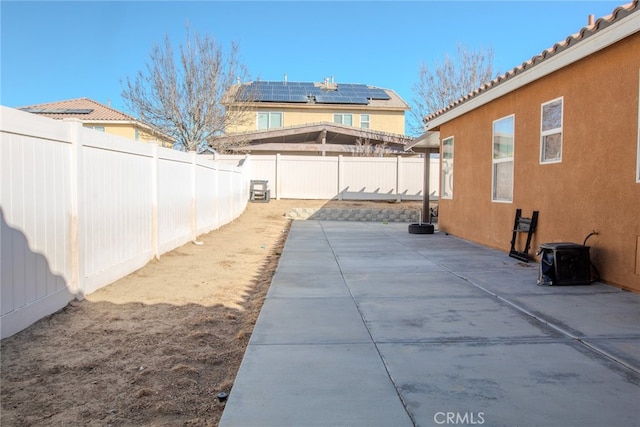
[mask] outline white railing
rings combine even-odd
[[[78,122],[53,120],[0,106],[0,261],[1,338],[9,336],[63,307],[74,298],[80,298],[140,268],[153,258],[236,219],[246,208],[249,188],[248,163],[241,167],[122,138],[85,128]]]
[[[330,199],[351,200],[422,200],[424,193],[424,181],[425,159],[412,157],[385,157],[381,158],[369,157],[317,156],[294,156],[275,154],[277,155],[251,155],[250,178],[256,180],[267,180],[272,198],[326,200]],[[429,196],[431,200],[437,200],[439,193],[439,159],[431,158],[430,163]],[[216,160],[235,165],[246,157],[238,155],[216,155]]]

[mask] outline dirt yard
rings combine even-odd
[[[40,321],[23,331],[1,342],[1,403],[0,426],[146,425],[161,426],[217,426],[224,407],[216,397],[219,392],[230,392],[248,342],[278,262],[290,225],[284,214],[294,207],[319,207],[421,209],[422,202],[360,202],[273,200],[269,203],[250,203],[242,216],[232,223],[199,238],[200,245],[189,243],[151,262],[141,269]]]

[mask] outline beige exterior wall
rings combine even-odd
[[[323,122],[334,123],[334,114],[353,114],[353,127],[361,127],[361,114],[369,114],[370,120],[370,129],[374,130],[404,135],[405,131],[405,117],[404,110],[395,111],[383,110],[363,109],[353,105],[345,106],[346,105],[322,106],[315,105],[311,107],[293,107],[287,104],[274,104],[268,107],[257,107],[254,111],[246,113],[246,118],[242,124],[228,129],[228,133],[237,133],[253,131],[257,130],[257,112],[283,112],[283,127]]]
[[[115,123],[98,122],[94,123],[83,123],[83,126],[91,128],[96,127],[103,127],[105,132],[106,133],[142,142],[153,142],[158,141],[158,145],[165,147],[172,148],[173,144],[172,142],[165,138],[161,138],[153,135],[143,128],[130,123]],[[138,129],[138,135],[136,139],[136,129]]]
[[[454,187],[452,200],[440,199],[439,227],[442,231],[509,252],[515,210],[521,207],[524,216],[530,216],[533,210],[539,210],[539,224],[533,239],[530,255],[537,251],[542,242],[572,242],[581,244],[593,229],[599,233],[588,240],[587,245],[591,247],[591,260],[600,272],[602,281],[640,293],[640,184],[637,180],[640,54],[640,32],[603,50],[440,126],[441,140],[454,136]],[[514,114],[515,120],[513,203],[492,202],[492,121]],[[560,163],[540,164],[541,104],[563,96],[562,158]]]

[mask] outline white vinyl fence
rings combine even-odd
[[[155,257],[236,219],[245,209],[249,195],[249,161],[240,167],[210,160],[192,153],[183,153],[110,135],[85,128],[78,121],[58,121],[0,106],[0,276],[1,338],[9,336],[63,307],[74,298],[80,298],[138,269]]]
[[[330,199],[351,200],[423,200],[425,159],[410,157],[377,158],[373,157],[313,156],[292,156],[276,154],[277,155],[251,155],[250,177],[254,180],[267,180],[272,198],[326,200]],[[439,159],[430,158],[429,198],[433,200],[437,199],[439,194]],[[246,157],[234,155],[216,155],[217,160],[234,165]]]

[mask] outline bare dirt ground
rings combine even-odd
[[[290,225],[284,214],[294,207],[326,207],[400,209],[420,209],[423,202],[356,202],[285,200],[273,200],[269,203],[250,203],[241,217],[220,229],[199,237],[203,245],[187,244],[154,260],[141,269],[89,295],[82,301],[73,301],[65,308],[1,342],[1,403],[0,426],[54,425],[59,426],[93,425],[216,426],[225,406],[215,398],[219,392],[230,392],[248,342],[278,262]]]

